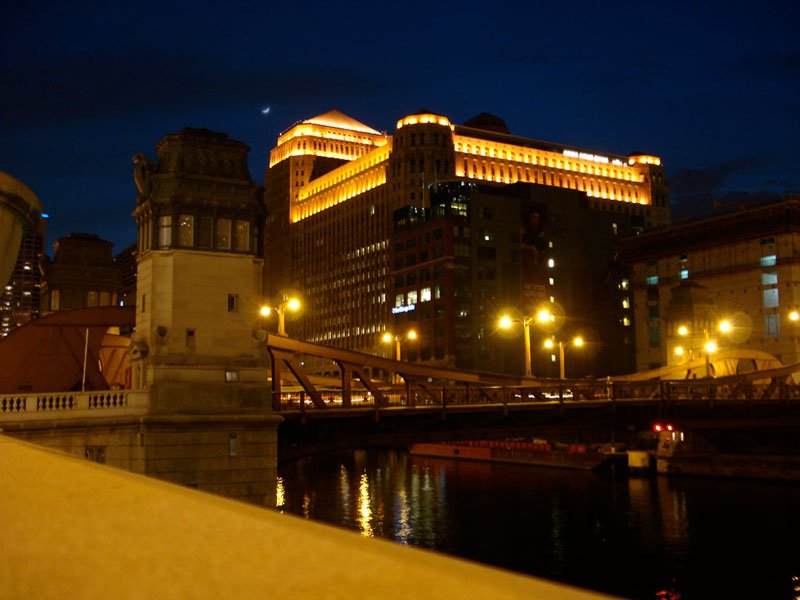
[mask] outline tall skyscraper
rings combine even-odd
[[[265,198],[268,213],[265,234],[265,294],[274,297],[286,289],[297,290],[305,296],[304,313],[290,334],[313,341],[380,354],[382,333],[395,325],[392,309],[396,308],[399,268],[393,261],[396,211],[431,211],[431,194],[450,181],[481,184],[478,212],[470,212],[469,248],[475,248],[475,260],[486,260],[492,250],[482,250],[482,259],[477,256],[478,246],[491,247],[491,240],[473,239],[472,230],[491,223],[485,215],[494,207],[505,214],[509,202],[513,204],[502,224],[492,235],[509,245],[501,262],[492,267],[473,267],[494,270],[496,279],[505,282],[513,271],[517,297],[502,298],[528,312],[540,300],[563,304],[555,292],[561,277],[558,270],[536,276],[520,275],[525,244],[519,229],[524,211],[540,204],[556,203],[539,215],[541,231],[550,238],[578,214],[587,229],[592,227],[591,215],[604,215],[609,232],[667,224],[670,220],[668,195],[660,158],[642,153],[624,155],[593,151],[512,135],[501,119],[483,114],[461,125],[453,125],[447,117],[424,110],[398,120],[394,134],[383,134],[336,111],[294,124],[279,137],[265,175]],[[604,276],[613,257],[610,243],[587,251],[595,257],[574,269],[597,268],[599,256]],[[539,201],[535,198],[552,195],[560,189],[570,200],[571,211],[557,209],[559,199]],[[571,229],[566,245],[586,238],[586,231]],[[549,245],[538,256],[547,264],[555,250]],[[490,319],[488,307],[483,315],[475,314],[471,319]],[[420,298],[425,286],[410,290]],[[500,297],[494,297],[484,307],[500,303]],[[433,341],[431,359],[439,354]],[[510,202],[504,189],[514,189]]]
[[[46,220],[41,217],[35,227],[23,235],[19,249],[19,253],[10,278],[3,290],[0,302],[0,336],[5,336],[15,329],[38,317],[40,313],[40,298],[43,281],[42,263],[44,256],[44,244],[46,233]]]

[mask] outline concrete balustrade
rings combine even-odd
[[[84,416],[90,412],[108,414],[109,411],[138,412],[147,407],[147,394],[125,390],[107,390],[105,391],[92,391],[22,394],[0,395],[0,421],[11,420],[46,418],[51,418],[56,415],[65,416]]]

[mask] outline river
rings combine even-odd
[[[402,451],[370,450],[315,457],[282,468],[278,482],[278,509],[307,518],[348,528],[370,537],[382,537],[499,567],[623,597],[649,599],[740,598],[797,600],[800,594],[800,520],[800,483],[788,483],[652,476],[636,476],[416,457]]]

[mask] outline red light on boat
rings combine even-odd
[[[653,427],[654,432],[658,433],[662,431],[663,429],[661,424],[655,424]]]

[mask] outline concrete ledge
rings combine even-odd
[[[609,597],[382,541],[364,538],[357,534],[130,473],[8,438],[0,435],[0,513],[3,523],[3,541],[0,545],[0,578],[3,597],[16,598],[381,598],[447,599],[454,598],[584,599]]]

